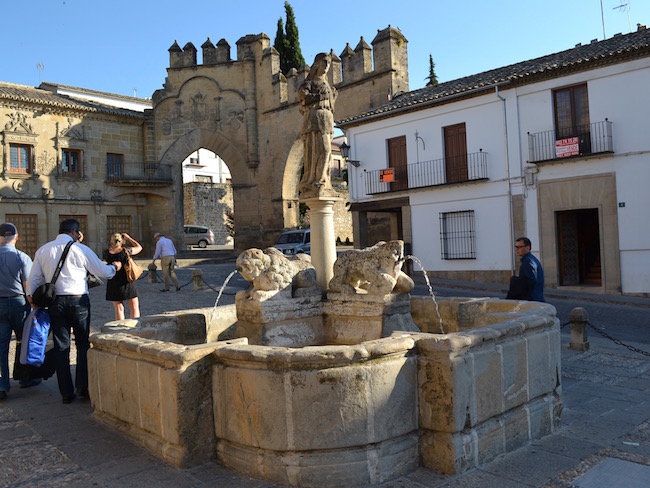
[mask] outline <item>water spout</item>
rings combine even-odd
[[[220,288],[218,294],[210,316],[210,320],[212,323],[212,320],[216,311],[219,301],[222,295],[225,288],[230,280],[238,271],[239,270],[235,269],[227,276]]]
[[[438,304],[427,274],[420,260],[416,256],[412,255],[406,255],[404,261],[409,259],[418,264],[422,272],[426,282],[429,292],[434,304],[436,313],[439,321],[439,326],[442,334],[446,334],[445,333],[443,326],[441,314],[440,315]]]

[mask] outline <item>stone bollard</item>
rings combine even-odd
[[[588,315],[585,309],[581,307],[577,307],[572,309],[569,315],[569,320],[571,324],[571,330],[570,349],[585,351],[589,350],[589,342],[587,338]]]
[[[193,291],[200,291],[204,289],[203,273],[201,269],[196,269],[194,270],[193,271]]]
[[[150,263],[148,266],[148,281],[150,284],[153,283],[157,283],[161,282],[158,279],[156,272],[157,267],[154,263]]]

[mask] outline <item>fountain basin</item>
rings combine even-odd
[[[219,307],[215,315],[210,309],[179,312],[108,324],[91,338],[92,348],[89,352],[90,390],[96,416],[115,426],[172,464],[183,467],[216,458],[224,464],[253,477],[295,486],[346,486],[381,483],[422,465],[447,475],[460,473],[553,432],[559,426],[561,409],[559,321],[551,304],[491,299],[440,299],[443,334],[430,297],[411,297],[411,316],[422,332],[394,332],[391,336],[349,345],[324,344],[295,348],[248,344],[247,338],[236,338],[237,322],[234,306]],[[195,338],[204,329],[204,343],[181,344],[184,339]]]

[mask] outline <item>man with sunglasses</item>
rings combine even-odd
[[[511,287],[507,298],[514,298],[545,302],[543,291],[544,283],[544,274],[542,266],[540,262],[531,252],[531,241],[526,237],[521,237],[516,240],[515,245],[516,254],[521,258],[521,264],[519,272],[519,277],[514,277],[516,284],[511,283]],[[521,290],[516,293],[515,288]]]
[[[83,238],[77,219],[67,219],[60,223],[58,235],[56,239],[45,244],[36,251],[30,275],[27,284],[28,299],[33,306],[31,295],[38,286],[51,280],[60,259],[67,244],[73,242],[66,257],[55,285],[56,291],[56,298],[53,304],[48,307],[54,341],[54,359],[59,389],[65,405],[71,403],[77,395],[88,398],[88,377],[87,354],[89,347],[90,317],[90,304],[86,279],[87,272],[102,278],[111,279],[121,267],[121,263],[104,264],[90,248],[80,242]],[[70,367],[70,334],[73,330],[77,352],[76,377],[73,385]]]

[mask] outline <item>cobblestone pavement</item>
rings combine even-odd
[[[650,363],[648,357],[590,333],[591,349],[586,352],[570,351],[568,331],[563,330],[562,341],[563,426],[558,432],[455,478],[420,468],[407,476],[382,484],[381,488],[400,488],[539,487],[552,488],[647,487],[650,476]],[[93,417],[91,403],[77,400],[70,405],[62,405],[55,378],[34,387],[22,389],[13,380],[8,399],[0,403],[0,486],[23,487],[123,487],[227,487],[260,488],[278,486],[264,481],[251,479],[223,467],[216,461],[183,470],[173,468]],[[149,283],[145,276],[138,281],[142,315],[150,315],[165,311],[214,306],[219,288],[234,269],[234,263],[210,264],[182,261],[177,273],[183,287],[180,292],[160,292],[161,283]],[[105,288],[91,289],[93,331],[114,318],[112,305],[104,300]],[[234,293],[247,285],[235,274],[224,289],[220,304],[234,303]],[[192,291],[192,275],[195,269],[201,270],[207,286],[204,291]],[[647,350],[648,336],[631,345]],[[645,303],[637,301],[633,306],[650,307],[650,300]]]

